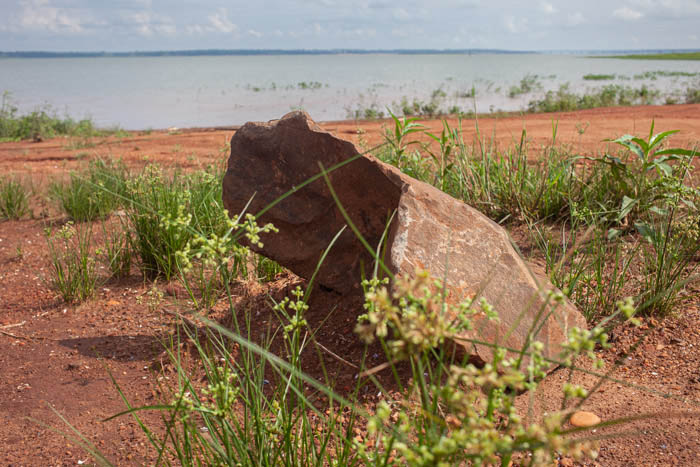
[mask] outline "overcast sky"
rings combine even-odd
[[[345,0],[250,0],[242,1],[196,0],[0,0],[0,50],[104,51],[161,50],[218,48],[223,49],[249,48],[316,49],[351,48],[389,49],[400,48],[491,48],[523,50],[684,48],[700,48],[700,0],[435,0],[431,1]]]

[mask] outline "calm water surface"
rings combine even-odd
[[[230,125],[240,124],[250,120],[267,120],[277,118],[292,109],[304,108],[317,120],[346,119],[353,110],[374,106],[379,109],[399,103],[402,97],[427,101],[438,88],[445,94],[440,106],[446,109],[454,105],[466,110],[474,108],[474,99],[462,96],[475,87],[477,111],[525,109],[530,100],[541,97],[546,90],[558,88],[560,84],[569,82],[572,90],[580,91],[613,83],[637,87],[646,84],[668,94],[698,83],[699,77],[676,77],[652,79],[634,79],[634,75],[649,71],[677,71],[700,73],[700,61],[665,61],[597,59],[578,56],[534,54],[518,55],[408,55],[373,54],[369,55],[292,55],[270,56],[60,58],[48,59],[0,59],[0,91],[10,91],[14,103],[24,112],[45,104],[51,105],[56,111],[76,117],[90,117],[100,126],[118,126],[129,129]],[[513,98],[508,97],[508,89],[529,74],[537,74],[541,89]],[[583,81],[583,75],[590,74],[616,74],[618,78],[612,81]]]

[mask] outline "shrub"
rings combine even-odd
[[[0,106],[0,140],[15,140],[30,139],[39,140],[59,135],[90,136],[102,133],[95,128],[92,122],[88,119],[76,121],[68,117],[59,118],[50,106],[44,106],[28,114],[18,115],[18,109],[12,102],[10,92],[4,92]]]
[[[530,101],[528,105],[528,112],[547,112],[568,111],[600,107],[617,106],[646,105],[655,103],[660,95],[659,91],[643,85],[639,88],[635,88],[614,84],[610,84],[585,94],[579,95],[571,91],[569,83],[561,84],[557,91],[547,91],[543,98]]]

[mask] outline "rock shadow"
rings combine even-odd
[[[163,350],[162,340],[158,336],[148,335],[113,335],[109,336],[102,336],[59,340],[60,345],[77,351],[82,355],[93,358],[102,358],[125,362],[130,361],[150,361]]]

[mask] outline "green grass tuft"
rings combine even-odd
[[[0,181],[0,219],[6,219],[17,220],[21,218],[29,212],[29,201],[28,189],[19,180],[7,177],[3,177]]]
[[[50,228],[46,232],[46,238],[49,252],[50,264],[50,272],[49,285],[68,303],[80,303],[92,297],[99,283],[98,268],[94,257],[92,231],[91,226],[84,224],[76,228],[72,223],[68,223],[54,233]]]
[[[86,170],[71,173],[68,182],[57,181],[52,184],[49,191],[51,196],[71,219],[77,222],[85,222],[104,218],[122,204],[125,194],[128,171],[122,162],[103,159],[98,159],[90,162]]]
[[[587,74],[583,76],[584,81],[585,80],[599,81],[608,80],[613,80],[617,77],[616,76],[615,74]]]

